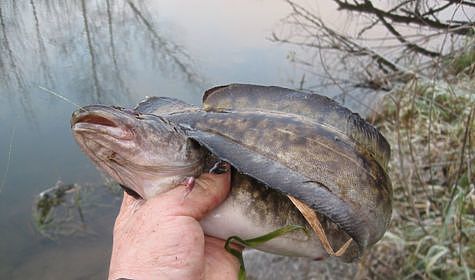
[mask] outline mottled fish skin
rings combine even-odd
[[[347,213],[341,212],[336,222],[346,230],[363,248],[372,244],[380,239],[389,225],[392,209],[392,189],[390,180],[387,174],[387,167],[390,155],[390,148],[388,142],[377,130],[358,115],[328,98],[317,94],[311,94],[274,86],[263,86],[243,84],[233,84],[208,89],[203,96],[203,106],[206,111],[218,113],[241,113],[242,118],[231,124],[225,114],[217,114],[213,124],[205,124],[200,120],[195,123],[202,130],[211,129],[213,133],[227,134],[224,137],[240,142],[250,149],[274,159],[276,154],[280,162],[328,188],[331,193],[337,195],[345,204],[350,205],[354,217],[349,221],[344,217]],[[246,135],[240,136],[243,131],[233,134],[235,129],[241,130],[244,128]],[[261,128],[253,132],[245,127]],[[337,209],[329,209],[333,214],[344,206]],[[293,149],[291,152],[286,149],[286,144]],[[311,199],[300,198],[311,204]],[[284,116],[280,122],[277,116]],[[261,112],[265,117],[258,117]],[[187,121],[193,121],[191,116]],[[280,152],[274,154],[272,150]],[[252,115],[245,116],[246,112]],[[305,152],[313,154],[308,156]],[[216,125],[220,127],[210,128]]]
[[[203,106],[206,111],[213,111],[217,112],[226,111],[270,111],[301,116],[309,119],[319,124],[328,126],[354,140],[376,158],[382,167],[386,170],[390,155],[390,148],[388,143],[378,130],[362,119],[359,115],[340,105],[330,98],[316,94],[311,94],[280,87],[272,86],[265,86],[242,84],[231,84],[231,85],[215,87],[206,91],[203,97]]]
[[[389,224],[392,209],[391,205],[392,197],[391,184],[383,168],[364,150],[345,135],[331,130],[327,127],[293,117],[268,112],[264,113],[235,112],[231,113],[197,112],[195,113],[177,114],[166,117],[173,122],[187,125],[193,129],[186,133],[191,137],[204,144],[216,154],[235,165],[242,172],[263,180],[272,188],[276,188],[305,202],[321,213],[327,216],[340,226],[363,248],[372,245],[381,238]],[[273,172],[270,166],[263,170],[259,168],[263,163],[262,157],[271,162],[281,163],[286,169],[284,173],[276,171],[274,178],[260,177]],[[220,141],[229,141],[221,148],[217,142],[207,142],[207,137],[199,137],[203,133],[209,133],[211,139],[218,134]],[[243,150],[227,153],[231,147],[243,146]],[[293,179],[290,174],[297,174]]]

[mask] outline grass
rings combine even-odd
[[[472,39],[463,50],[455,54],[454,58],[448,62],[449,72],[453,75],[457,75],[461,73],[467,74],[473,77],[475,73],[475,53],[474,40]]]
[[[380,114],[376,118],[376,124],[391,144],[392,150],[390,169],[394,192],[393,215],[391,227],[382,240],[364,257],[358,278],[389,279],[475,279],[475,198],[473,166],[475,154],[474,121],[475,97],[472,92],[475,87],[475,78],[464,70],[460,70],[455,84],[448,84],[440,81],[424,82],[413,80],[386,98]],[[464,65],[464,69],[470,68],[472,64],[466,64],[467,58],[462,55],[459,60],[454,59],[455,64]]]

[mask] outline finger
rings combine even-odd
[[[161,210],[170,215],[181,215],[194,217],[196,219],[200,219],[204,216],[211,210],[218,206],[221,202],[225,200],[230,190],[230,184],[231,178],[230,171],[222,174],[213,174],[205,173],[196,179],[195,185],[192,191],[184,198],[184,193],[186,193],[186,186],[179,186],[151,200],[155,200],[160,201]]]

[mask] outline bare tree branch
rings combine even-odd
[[[359,12],[363,14],[371,14],[375,15],[377,14],[383,17],[399,23],[404,23],[408,24],[411,23],[416,24],[421,26],[425,26],[438,29],[445,29],[450,31],[456,34],[462,35],[466,35],[470,33],[475,26],[475,22],[469,22],[462,24],[446,24],[441,22],[437,20],[432,20],[428,18],[419,16],[413,13],[406,15],[401,15],[395,12],[390,12],[379,9],[373,6],[370,1],[366,0],[362,3],[355,0],[352,4],[346,1],[334,0],[338,5],[340,9],[351,11],[355,11]],[[467,4],[467,2],[454,1],[448,0],[457,4],[473,6],[471,4]],[[405,10],[408,12],[410,10]]]
[[[421,47],[416,44],[408,42],[404,37],[404,36],[397,31],[392,25],[387,22],[383,15],[376,11],[375,12],[375,13],[378,18],[383,24],[400,42],[405,44],[408,49],[415,51],[427,56],[434,57],[440,56],[440,53],[431,51]],[[368,0],[364,0],[369,4],[372,8],[372,3]]]

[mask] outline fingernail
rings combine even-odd
[[[195,185],[195,178],[193,177],[187,177],[182,184],[185,185],[185,189],[183,197],[183,199],[184,201],[189,194],[190,194],[193,189]]]
[[[230,171],[230,164],[224,161],[220,160],[209,170],[209,173],[214,174],[222,174],[226,173]]]

